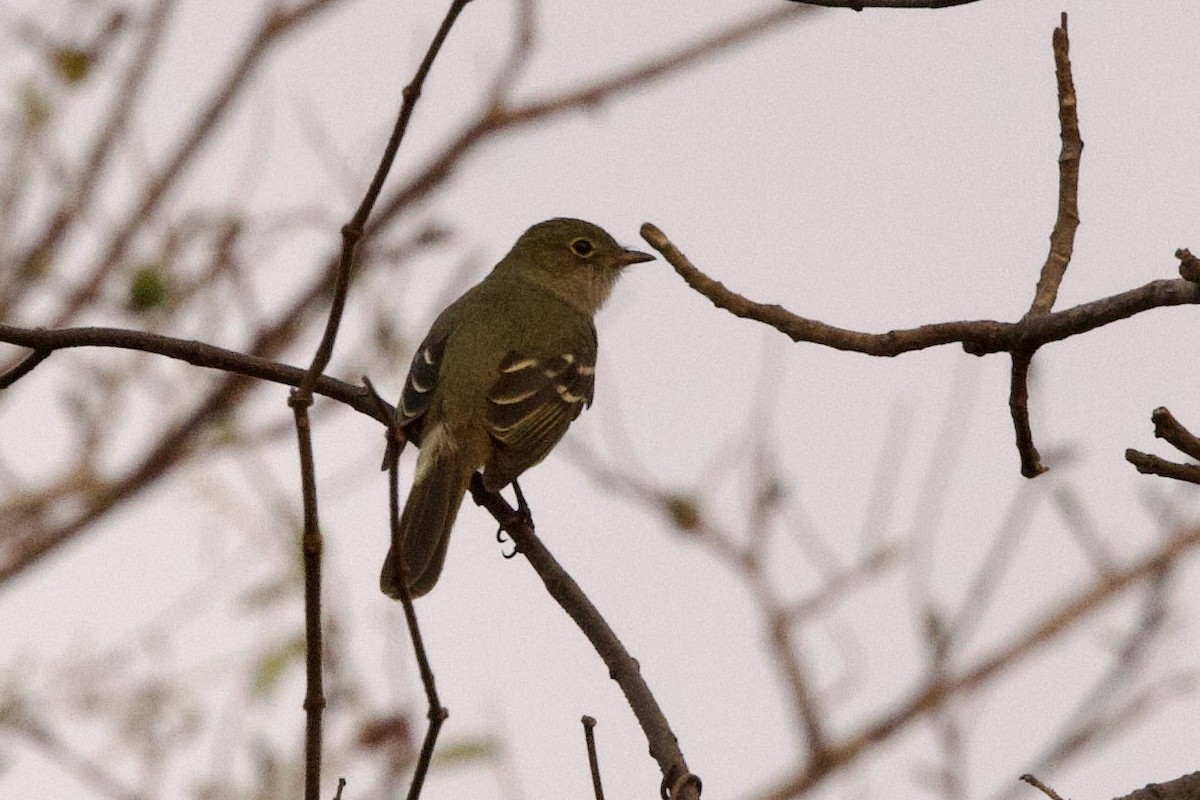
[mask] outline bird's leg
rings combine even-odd
[[[513,479],[512,484],[518,505],[517,506],[516,513],[522,522],[533,528],[533,522],[530,508],[522,491],[517,480]]]
[[[517,507],[514,513],[513,523],[533,526],[531,511],[518,482],[514,479],[512,484],[517,500]],[[502,524],[497,531],[496,537],[498,542],[503,543],[509,540],[505,533],[504,527]],[[504,558],[509,559],[518,554],[518,548],[514,547],[511,552],[502,554]]]

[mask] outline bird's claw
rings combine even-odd
[[[503,526],[500,526],[497,531],[496,536],[497,542],[503,544],[512,540],[507,535]],[[516,556],[519,550],[514,541],[514,546],[511,552],[502,552],[502,557],[506,559],[510,559]]]

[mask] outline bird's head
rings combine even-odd
[[[598,226],[582,220],[569,218],[555,218],[537,224],[526,230],[496,269],[511,271],[553,293],[585,313],[594,314],[605,302],[622,270],[630,265],[653,260],[654,256],[620,246],[612,236]]]

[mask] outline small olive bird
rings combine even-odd
[[[473,473],[482,468],[485,488],[496,493],[545,457],[593,397],[597,338],[593,319],[625,267],[655,258],[649,254],[621,247],[607,232],[593,224],[578,219],[556,218],[531,226],[485,278],[441,312],[414,356],[396,412],[401,426],[420,450],[411,491],[381,573],[381,591],[398,600],[402,580],[414,599],[431,591],[442,571],[451,530]]]

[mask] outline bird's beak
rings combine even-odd
[[[620,251],[616,259],[617,265],[622,268],[639,263],[647,262],[655,259],[655,256],[644,252],[628,249]]]

